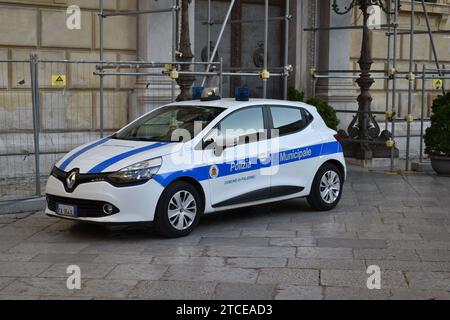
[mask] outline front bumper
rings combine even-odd
[[[46,190],[48,203],[47,203],[46,214],[50,216],[68,219],[78,221],[100,223],[132,223],[153,222],[157,203],[163,191],[163,187],[155,181],[151,180],[145,184],[137,186],[119,188],[113,186],[107,182],[92,182],[79,185],[71,194],[66,191],[62,182],[51,175],[48,180]],[[55,202],[70,205],[74,205],[80,208],[80,216],[76,217],[59,216],[55,211]],[[102,209],[103,204],[111,204],[115,209],[113,214],[107,216],[103,214]]]

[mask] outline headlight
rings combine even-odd
[[[158,172],[162,164],[162,158],[156,158],[137,163],[121,170],[108,176],[108,180],[114,184],[125,185],[129,185],[142,184],[148,181],[154,177]]]

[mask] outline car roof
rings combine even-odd
[[[301,102],[287,101],[283,100],[265,99],[249,99],[249,101],[237,101],[236,99],[228,98],[224,99],[209,101],[192,100],[180,102],[169,104],[170,106],[174,105],[183,106],[195,106],[214,107],[218,107],[228,109],[237,109],[248,106],[261,105],[270,105],[293,106],[300,106],[308,109],[315,108],[307,104]]]

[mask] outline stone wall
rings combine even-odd
[[[99,43],[98,0],[37,0],[17,1],[0,1],[0,60],[11,59],[16,60],[29,59],[31,53],[36,53],[41,60],[99,60]],[[99,77],[93,75],[95,64],[39,63],[39,69],[41,140],[41,152],[45,154],[42,158],[41,171],[46,174],[57,159],[65,152],[80,144],[93,140],[99,136]],[[30,173],[34,170],[30,156],[34,151],[32,135],[32,118],[30,80],[30,68],[28,63],[0,63],[0,157],[2,164],[0,170],[0,178]],[[137,18],[133,16],[106,17],[104,38],[105,60],[112,61],[136,60],[137,40]],[[122,127],[129,119],[129,97],[136,80],[131,77],[106,77],[105,82],[105,112],[104,123],[105,130],[109,131]],[[79,5],[81,9],[81,30],[69,30],[66,26],[66,10],[69,5]],[[136,0],[105,0],[105,10],[137,10]],[[63,88],[53,88],[51,82],[51,76],[56,74],[65,74],[67,79],[67,86]],[[17,154],[9,157],[1,156],[9,153]],[[8,170],[13,163],[15,170]]]
[[[415,35],[414,42],[414,72],[421,72],[423,64],[435,69],[434,59],[428,34]],[[432,30],[450,30],[450,0],[437,0],[437,3],[426,3]],[[388,39],[385,34],[387,29],[372,31],[372,48],[374,63],[371,69],[386,70]],[[397,70],[409,72],[409,57],[410,35],[399,35],[397,39]],[[450,34],[433,34],[439,62],[448,69],[450,68]],[[379,111],[385,111],[386,105],[386,93],[387,81],[377,80],[372,88],[373,102],[373,109]],[[400,117],[406,116],[408,112],[408,80],[397,80],[397,87],[396,102]],[[361,44],[361,30],[351,30],[350,67],[356,70],[360,70],[357,62],[360,54]],[[403,1],[398,21],[399,25],[399,32],[410,30],[411,1]],[[421,80],[415,80],[414,85],[412,114],[417,118],[421,116],[421,94],[422,84]],[[425,113],[428,117],[432,102],[441,91],[433,88],[431,79],[426,84],[426,109]],[[415,2],[415,8],[416,12],[415,25],[416,30],[425,31],[427,30],[421,2]],[[359,13],[355,9],[352,22],[359,25],[362,23]],[[387,23],[385,19],[381,23]],[[354,85],[357,89],[356,82]]]
[[[414,72],[421,72],[423,64],[430,68],[436,68],[428,34],[415,35],[414,42]],[[427,3],[427,9],[432,30],[450,30],[450,0],[437,0],[436,3]],[[372,67],[373,70],[387,70],[387,58],[388,38],[385,34],[387,30],[373,30],[371,40],[374,63]],[[419,120],[421,115],[422,101],[422,80],[416,80],[413,85],[412,102],[412,114],[416,120],[411,126],[411,132],[413,136],[420,135],[420,125]],[[397,59],[397,70],[409,72],[409,59],[410,35],[398,35],[396,55]],[[434,34],[433,36],[439,61],[446,69],[450,69],[450,34]],[[403,118],[408,114],[408,80],[401,79],[396,82],[397,92],[395,98],[398,117]],[[386,89],[388,85],[388,80],[376,80],[372,88],[372,94],[373,98],[372,109],[378,111],[386,111]],[[350,69],[359,70],[358,60],[361,48],[361,30],[351,30],[350,55]],[[401,1],[402,5],[399,15],[399,32],[410,31],[411,1]],[[433,88],[432,81],[428,80],[425,85],[425,118],[430,116],[432,101],[442,92]],[[405,158],[406,142],[406,122],[402,121],[396,125],[396,141],[399,148],[401,157]],[[420,0],[415,2],[415,30],[428,31]],[[419,144],[420,140],[414,136],[411,140],[410,156],[417,159],[420,154]],[[355,9],[352,19],[353,24],[362,25],[360,14]],[[385,128],[384,121],[385,117],[378,115],[377,119],[382,123],[381,128]],[[392,91],[390,91],[389,102],[389,110],[392,105]],[[450,82],[446,80],[445,87],[449,89]],[[383,24],[387,22],[383,13]],[[429,121],[425,121],[425,128],[429,125]],[[353,83],[354,89],[359,87]],[[390,84],[392,89],[392,80]]]

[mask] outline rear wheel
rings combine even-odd
[[[310,195],[306,198],[312,208],[318,211],[326,211],[334,209],[340,201],[342,195],[343,185],[343,176],[337,166],[331,163],[326,163],[320,168],[315,177],[312,186]]]
[[[157,232],[163,236],[173,238],[185,236],[192,232],[192,231],[196,226],[200,217],[203,212],[203,203],[201,202],[201,198],[197,190],[189,183],[182,181],[178,181],[168,186],[162,195],[159,201],[156,212],[155,221],[155,227]]]

